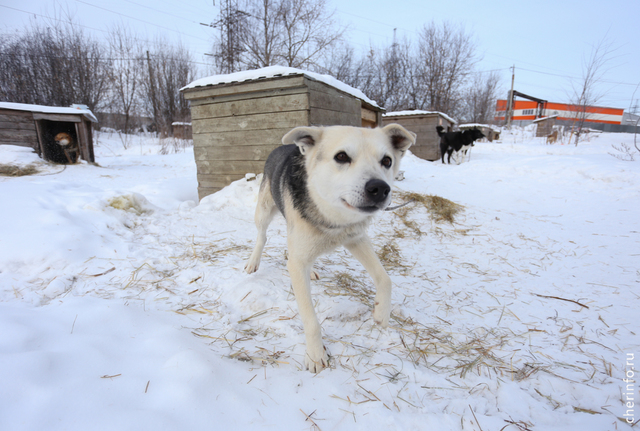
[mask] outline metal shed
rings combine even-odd
[[[435,127],[442,126],[447,131],[451,131],[456,122],[450,117],[443,113],[438,112],[415,110],[409,111],[400,111],[383,114],[383,126],[392,123],[396,123],[401,125],[417,134],[417,138],[416,143],[409,149],[413,154],[423,159],[431,161],[437,160],[441,157],[440,150],[440,138]]]
[[[72,105],[72,107],[56,107],[5,102],[0,102],[0,145],[13,145],[29,147],[33,148],[43,159],[58,163],[68,163],[63,151],[54,141],[54,137],[61,132],[69,133],[78,145],[79,157],[89,162],[95,162],[91,123],[98,121],[91,111],[84,105]]]
[[[377,127],[381,124],[381,115],[383,110],[361,92],[331,77],[291,68],[275,66],[261,69],[205,78],[193,82],[181,90],[185,98],[190,101],[195,159],[196,159],[199,197],[204,197],[243,177],[248,173],[261,173],[269,153],[281,144],[282,137],[294,127],[316,125],[343,125]]]

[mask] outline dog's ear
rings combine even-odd
[[[413,132],[409,131],[402,126],[398,124],[389,124],[381,129],[389,136],[392,146],[403,153],[412,145],[415,144],[416,139],[417,135]]]
[[[302,154],[307,154],[305,153],[314,147],[317,142],[319,142],[322,136],[322,128],[316,127],[297,127],[286,134],[282,139],[282,143],[285,145],[292,144],[296,144],[299,148]]]

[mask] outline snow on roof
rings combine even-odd
[[[29,104],[6,102],[0,102],[0,109],[5,109],[26,111],[50,114],[82,114],[88,119],[93,122],[98,122],[98,120],[86,105],[73,105],[70,107],[59,107]]]
[[[403,111],[388,112],[383,114],[383,117],[403,116],[422,115],[433,114],[437,114],[442,116],[446,119],[455,124],[457,123],[456,121],[447,115],[441,112],[435,111],[413,110],[405,110]]]
[[[536,123],[545,120],[549,119],[556,118],[559,116],[557,115],[553,115],[551,116],[543,117],[533,120],[533,123]]]
[[[487,128],[492,130],[495,132],[500,132],[500,129],[497,128],[491,125],[476,123],[468,123],[459,125],[460,130],[461,129],[480,128]]]
[[[353,96],[375,107],[380,107],[377,103],[366,96],[363,92],[344,83],[331,76],[316,73],[290,67],[278,66],[271,66],[259,69],[243,71],[222,75],[216,75],[203,78],[194,81],[181,89],[182,92],[187,89],[231,83],[236,83],[276,77],[303,75],[311,79],[324,83]]]

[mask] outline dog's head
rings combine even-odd
[[[54,139],[55,143],[63,147],[69,146],[73,143],[73,139],[72,138],[69,134],[65,132],[61,132],[56,135]]]
[[[472,142],[483,138],[486,136],[478,129],[476,128],[473,128],[472,130],[471,128],[472,138]]]
[[[416,135],[398,124],[391,124],[381,128],[372,129],[343,126],[319,127],[301,127],[294,129],[283,137],[283,144],[296,144],[304,156],[307,175],[307,183],[310,195],[324,216],[336,223],[342,223],[363,220],[375,212],[386,208],[391,200],[391,188],[400,166],[400,161],[409,147],[415,143]]]

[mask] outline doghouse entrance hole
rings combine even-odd
[[[54,163],[65,164],[69,163],[61,146],[55,143],[54,137],[59,133],[66,132],[71,136],[77,148],[78,146],[78,141],[74,122],[67,122],[44,120],[39,120],[42,136],[43,158]]]

